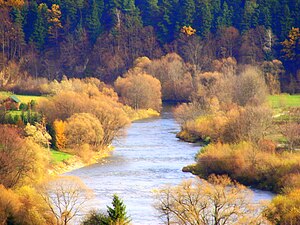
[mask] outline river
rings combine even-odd
[[[162,224],[153,207],[154,200],[152,190],[157,189],[168,184],[175,185],[180,183],[183,179],[192,178],[193,174],[181,172],[182,167],[194,162],[194,157],[200,147],[195,144],[186,143],[179,140],[174,136],[181,129],[174,119],[170,109],[166,108],[162,113],[161,117],[134,122],[131,126],[126,129],[126,134],[113,142],[115,149],[110,157],[99,163],[76,170],[66,174],[76,176],[82,179],[87,186],[93,190],[95,194],[95,198],[89,202],[89,209],[95,209],[106,210],[106,205],[111,205],[112,195],[116,193],[120,196],[126,205],[127,211],[131,218],[133,225]],[[254,190],[254,202],[271,199],[273,195],[269,192]]]

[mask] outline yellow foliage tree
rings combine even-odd
[[[293,27],[290,31],[287,39],[281,43],[283,45],[283,49],[282,52],[286,54],[283,56],[287,59],[293,60],[296,59],[297,56],[296,49],[299,48],[300,40],[300,33],[299,28],[295,28]]]
[[[24,4],[24,0],[0,0],[0,6],[5,6],[12,7],[21,8]]]
[[[60,20],[61,18],[61,13],[59,5],[55,4],[53,4],[50,11],[50,8],[49,11],[49,15],[50,13],[49,20],[48,20],[51,25],[49,28],[49,34],[55,39],[57,39],[59,34],[59,30],[63,28],[63,27]]]
[[[115,82],[115,86],[117,90],[125,104],[129,105],[135,109],[147,109],[151,108],[160,111],[162,102],[161,101],[161,85],[159,80],[146,73],[131,73],[133,74],[128,74],[128,76],[124,78],[119,77]]]
[[[196,29],[194,29],[190,26],[184,26],[181,28],[181,32],[187,35],[187,36],[191,36],[195,34],[196,33]]]
[[[266,210],[265,212],[266,216],[269,220],[275,224],[289,225],[294,224],[299,224],[300,218],[300,189],[296,189],[285,195],[279,195],[274,198],[269,206]]]
[[[53,126],[55,133],[55,146],[59,149],[63,149],[65,146],[66,142],[65,129],[66,123],[64,121],[60,120],[55,120],[53,124]]]
[[[101,124],[99,120],[93,115],[89,113],[76,113],[71,116],[67,121],[66,125],[65,134],[67,138],[67,146],[74,147],[79,147],[84,144],[88,144],[95,148],[99,146],[103,137],[104,132]]]
[[[13,216],[15,213],[19,211],[22,205],[19,200],[17,195],[11,190],[10,189],[6,189],[3,185],[0,184],[0,224],[6,224],[7,220],[9,216]]]

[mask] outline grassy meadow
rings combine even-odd
[[[295,107],[300,107],[300,96],[299,94],[297,95],[282,94],[278,95],[272,95],[268,97],[268,100],[272,107],[273,108],[275,109]]]
[[[24,95],[14,94],[10,92],[2,91],[0,91],[0,99],[2,99],[8,97],[12,95],[14,95],[23,103],[29,103],[33,100],[37,102],[48,97],[44,96],[40,96],[28,95]]]
[[[67,153],[61,152],[62,151],[51,150],[51,158],[53,162],[53,163],[57,163],[62,162],[65,160],[67,160],[71,158],[73,156]]]

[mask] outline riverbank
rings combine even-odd
[[[84,160],[80,157],[76,155],[72,155],[69,159],[62,160],[59,162],[55,162],[52,160],[54,163],[51,164],[51,167],[48,172],[52,175],[58,175],[73,171],[74,170],[82,168],[86,166],[92,165],[97,163],[104,164],[106,163],[108,157],[110,157],[114,148],[113,146],[109,146],[105,148],[98,152],[94,152],[93,156],[87,160]],[[133,110],[132,108],[125,106],[124,109],[131,121],[131,123],[139,120],[158,117],[161,116],[159,112],[152,109],[145,109]]]
[[[112,146],[110,146],[104,149],[103,149],[99,152],[95,152],[91,158],[87,161],[83,160],[80,156],[72,155],[69,159],[63,160],[60,162],[52,163],[49,170],[48,171],[49,174],[54,175],[60,175],[78,169],[91,165],[98,163],[105,163],[105,159],[111,156],[111,154],[114,149]]]
[[[184,173],[180,170],[185,166],[193,163],[195,154],[199,151],[200,146],[196,144],[192,144],[180,141],[174,135],[179,131],[180,127],[173,117],[172,108],[164,107],[162,111],[161,116],[153,119],[139,120],[126,129],[126,136],[123,136],[113,142],[115,149],[111,157],[106,158],[103,165],[97,164],[72,171],[66,174],[79,177],[88,187],[94,191],[95,197],[89,204],[88,209],[106,210],[106,205],[110,205],[113,194],[117,193],[124,201],[128,213],[132,219],[132,224],[141,224],[145,225],[162,224],[153,205],[155,201],[154,189],[162,188],[166,185],[178,185],[184,180],[195,177],[190,173]],[[273,197],[267,192],[258,191],[254,193],[254,202],[257,203],[261,200],[269,200]]]

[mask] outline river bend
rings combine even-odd
[[[157,215],[153,205],[154,200],[152,190],[159,188],[167,184],[175,185],[180,183],[184,179],[193,177],[193,175],[181,171],[182,167],[194,162],[194,157],[200,147],[196,145],[180,141],[175,136],[180,129],[179,125],[175,121],[170,110],[165,108],[160,118],[148,119],[135,122],[126,130],[126,134],[112,143],[115,149],[110,157],[99,163],[70,172],[68,175],[77,176],[83,180],[87,186],[93,190],[96,198],[89,202],[89,209],[94,209],[106,210],[106,205],[110,205],[114,193],[118,194],[123,200],[127,207],[127,211],[131,218],[134,225],[154,225],[162,224]],[[255,190],[255,201],[270,199],[272,198],[272,193]]]

